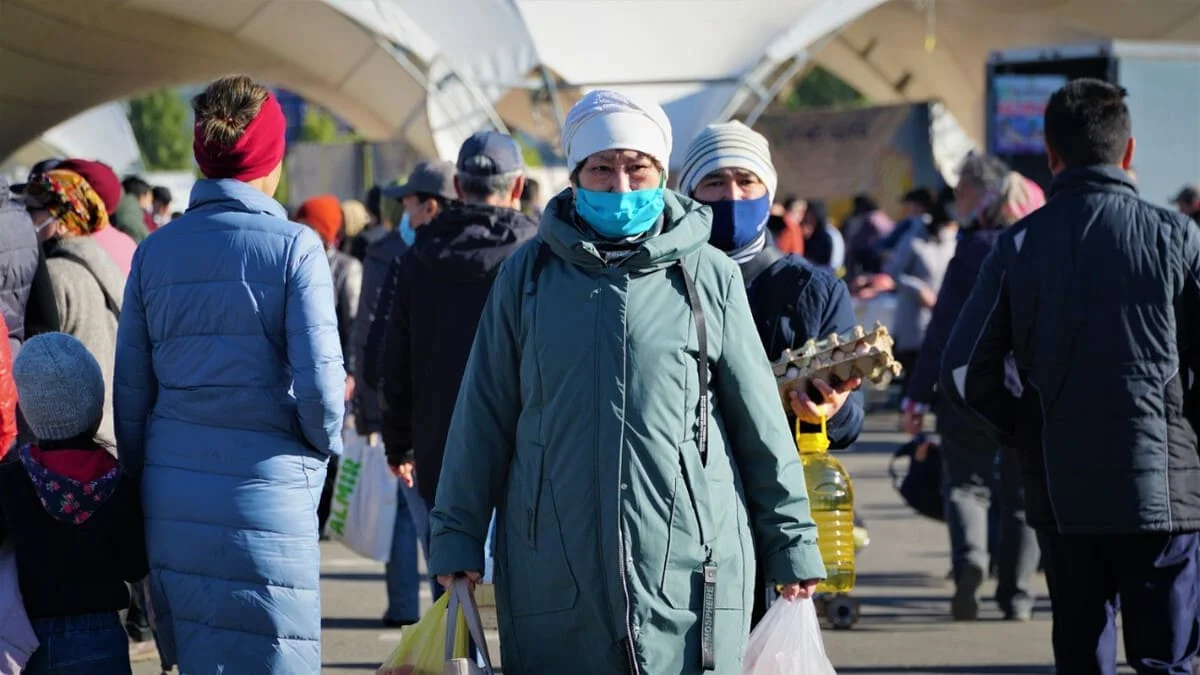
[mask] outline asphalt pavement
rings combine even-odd
[[[905,438],[895,432],[895,415],[872,414],[858,445],[838,455],[852,476],[857,508],[869,528],[871,543],[858,557],[858,581],[854,595],[862,604],[861,622],[851,630],[824,630],[826,649],[839,675],[957,674],[970,675],[1018,675],[1054,673],[1050,643],[1051,622],[1044,580],[1040,575],[1034,580],[1039,599],[1033,621],[1025,623],[1005,622],[993,601],[985,600],[979,622],[955,623],[949,617],[950,582],[947,535],[942,524],[914,515],[893,491],[886,469],[892,452]],[[386,602],[382,565],[357,556],[337,543],[322,544],[323,640],[324,673],[347,675],[371,674],[400,641],[403,631],[383,627],[380,622]],[[152,663],[135,665],[136,675],[158,674]],[[995,590],[991,581],[983,587],[985,598]],[[489,640],[495,652],[499,640],[493,632]],[[422,589],[423,603],[429,604],[428,587]]]

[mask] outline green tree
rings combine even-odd
[[[793,110],[802,109],[852,106],[866,104],[866,99],[861,93],[821,66],[813,66],[794,86],[790,93],[786,93],[783,98],[788,108]]]
[[[303,118],[299,140],[305,142],[323,143],[327,144],[332,143],[352,142],[356,139],[355,135],[344,133],[339,130],[339,123],[333,115],[322,109],[310,103],[305,108],[305,113]]]
[[[128,117],[136,139],[140,147],[143,161],[147,170],[182,170],[190,167],[192,158],[191,135],[187,127],[189,112],[185,103],[176,91],[169,89],[162,89],[130,99],[128,107]]]

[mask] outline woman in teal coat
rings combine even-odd
[[[749,622],[756,545],[770,582],[784,586],[784,598],[807,597],[824,573],[798,458],[753,321],[737,264],[709,245],[709,209],[663,188],[671,144],[670,126],[662,109],[606,90],[586,95],[569,114],[562,137],[574,184],[547,205],[538,236],[504,264],[484,310],[452,423],[434,511],[431,569],[435,574],[479,577],[491,510],[497,509],[496,578],[502,652],[507,673],[739,673]]]

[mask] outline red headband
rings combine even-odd
[[[203,143],[203,123],[198,121],[194,128],[193,151],[201,172],[209,179],[231,178],[243,181],[249,181],[268,175],[283,160],[286,145],[285,141],[286,119],[279,104],[273,95],[269,93],[257,116],[251,121],[234,145],[226,147],[218,147]]]

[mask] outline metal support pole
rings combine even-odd
[[[812,64],[812,56],[819,52],[835,38],[839,31],[833,31],[810,46],[796,53],[787,69],[774,80],[765,97],[761,97],[755,107],[745,120],[746,126],[753,126],[786,85]]]

